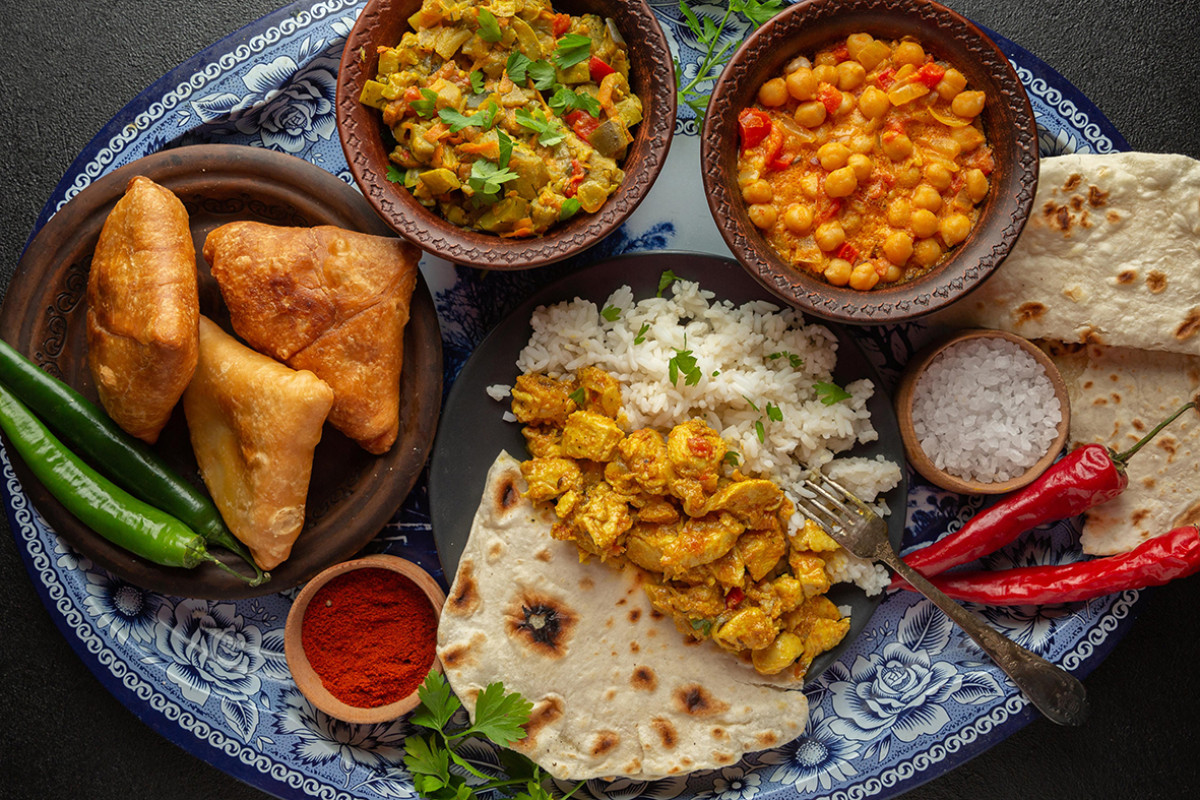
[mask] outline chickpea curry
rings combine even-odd
[[[799,56],[759,88],[756,105],[740,111],[739,187],[751,220],[778,254],[798,269],[823,276],[830,284],[864,290],[910,280],[929,271],[968,236],[979,217],[994,162],[979,120],[987,99],[984,92],[969,88],[965,76],[951,64],[935,59],[915,40],[885,41],[857,32],[810,58]]]
[[[732,466],[720,434],[698,418],[676,425],[665,435],[649,427],[626,434],[621,425],[621,395],[618,380],[596,367],[586,367],[562,381],[538,373],[519,376],[512,391],[512,411],[520,423],[531,457],[520,465],[532,502],[553,504],[557,519],[551,531],[554,538],[575,543],[582,559],[595,557],[614,568],[640,568],[645,592],[655,610],[670,616],[681,633],[696,640],[710,639],[720,647],[750,661],[758,672],[802,678],[815,656],[837,645],[849,630],[849,621],[825,595],[831,584],[823,558],[839,547],[818,525],[808,520],[800,531],[788,534],[794,507],[773,481],[745,476]]]
[[[394,141],[389,178],[402,183],[422,205],[436,211],[452,224],[509,237],[535,237],[582,211],[595,214],[625,179],[619,164],[633,140],[630,130],[642,120],[642,101],[630,90],[627,49],[613,21],[591,15],[571,16],[554,12],[547,0],[425,0],[398,45],[380,48],[377,78],[365,82],[360,101],[381,110]]]

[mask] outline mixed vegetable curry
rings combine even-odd
[[[583,558],[595,557],[616,568],[639,568],[644,571],[643,586],[653,607],[672,618],[680,632],[697,640],[710,639],[719,646],[751,661],[758,673],[803,676],[814,657],[840,643],[850,623],[825,595],[831,584],[823,558],[839,546],[811,520],[789,536],[794,507],[774,482],[746,476],[731,466],[723,438],[702,420],[692,419],[674,427],[666,436],[648,427],[626,434],[621,426],[621,395],[618,381],[599,368],[586,367],[564,381],[533,373],[519,376],[512,391],[512,407],[532,457],[521,465],[531,501],[553,503],[558,520],[551,531],[555,539],[574,542]]]
[[[420,202],[456,225],[509,237],[537,236],[582,211],[595,214],[625,178],[619,165],[633,139],[631,131],[642,119],[642,102],[630,89],[627,49],[613,21],[593,15],[571,16],[554,12],[547,0],[426,0],[409,21],[412,28],[395,47],[380,49],[377,79],[366,81],[360,100],[379,109],[396,143],[390,154],[392,179],[402,182]]]

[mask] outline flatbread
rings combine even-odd
[[[763,675],[710,643],[688,642],[668,619],[652,609],[640,584],[640,571],[631,566],[619,572],[596,561],[581,564],[575,544],[551,539],[552,509],[536,510],[522,494],[525,486],[517,460],[503,451],[488,472],[486,488],[439,625],[438,653],[453,689],[473,715],[476,695],[489,683],[501,680],[507,690],[519,692],[534,705],[527,738],[513,746],[556,778],[567,780],[622,776],[649,779],[734,764],[746,752],[778,746],[802,734],[807,720],[807,700],[797,684],[785,690],[787,679]]]
[[[1085,347],[1047,347],[1063,375],[1069,391],[1072,410],[1069,438],[1071,444],[1102,443],[1118,452],[1125,451],[1162,420],[1200,392],[1200,357],[1093,345]],[[1129,487],[1119,496],[1086,512],[1081,540],[1084,553],[1098,556],[1130,551],[1144,541],[1183,525],[1200,525],[1200,413],[1189,410],[1128,460]]]
[[[1200,162],[1182,155],[1129,152],[1109,154],[1073,154],[1042,159],[1033,213],[1011,253],[985,284],[961,301],[930,317],[930,321],[956,327],[968,325],[1012,331],[1025,337],[1200,355]]]

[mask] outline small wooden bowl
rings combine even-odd
[[[340,563],[328,568],[309,581],[296,598],[289,612],[285,628],[285,654],[289,667],[299,689],[310,702],[322,711],[342,721],[357,724],[371,724],[394,720],[414,709],[419,701],[417,691],[391,704],[369,708],[356,707],[343,702],[328,691],[311,665],[303,648],[301,634],[303,619],[309,603],[316,593],[331,580],[348,572],[366,568],[383,569],[398,573],[412,581],[428,598],[438,619],[445,600],[445,594],[435,580],[419,566],[399,557],[387,555],[372,555]],[[442,666],[435,654],[431,667],[441,672]]]
[[[895,396],[895,406],[902,440],[908,460],[919,473],[932,483],[944,489],[964,494],[1003,494],[1026,486],[1042,474],[1053,462],[1065,444],[1070,422],[1070,405],[1066,385],[1058,369],[1046,354],[1028,340],[1012,333],[996,330],[970,329],[956,333],[919,353],[908,365],[898,384]],[[912,416],[914,393],[917,382],[931,363],[952,345],[975,338],[990,338],[1007,340],[1016,344],[1031,355],[1045,370],[1061,407],[1062,417],[1057,427],[1057,435],[1048,452],[1023,474],[1006,481],[987,483],[961,478],[938,468],[924,451],[915,433]]]

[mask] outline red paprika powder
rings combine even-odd
[[[385,569],[361,568],[335,577],[313,595],[304,614],[301,629],[301,644],[310,664],[328,691],[340,701],[358,708],[371,708],[393,703],[411,694],[423,680],[433,663],[437,623],[432,605],[420,588],[404,575]]]

